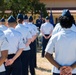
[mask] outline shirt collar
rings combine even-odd
[[[22,26],[24,24],[19,23],[18,25]]]
[[[6,26],[2,24],[1,24],[0,26]]]
[[[30,24],[32,24],[32,22],[27,23]]]
[[[62,30],[66,31],[71,30],[71,28],[62,28]]]
[[[28,24],[28,22],[23,22],[23,24]]]
[[[50,22],[45,22],[48,23]]]
[[[14,30],[16,28],[10,27],[9,28],[9,29]]]
[[[65,28],[63,28],[60,30],[66,33],[70,33],[72,31],[71,28],[66,28],[68,29]]]

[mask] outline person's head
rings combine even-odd
[[[33,17],[31,15],[29,18],[29,22],[33,22]]]
[[[17,17],[17,21],[18,23],[22,23],[23,21],[23,15],[22,14],[18,14]]]
[[[62,28],[66,28],[66,29],[71,27],[72,25],[72,23],[71,16],[66,17],[68,16],[61,16],[60,18],[59,16],[59,21]]]
[[[3,17],[0,21],[0,23],[1,25],[5,25],[5,19]]]
[[[16,24],[16,20],[12,15],[8,18],[7,23],[8,21],[8,26],[10,27],[14,27],[15,29]]]
[[[45,21],[48,22],[49,22],[49,16],[46,16]]]
[[[68,16],[66,17],[71,16],[71,14],[69,10],[70,9],[64,9],[62,12],[61,16]]]
[[[23,16],[23,21],[26,22],[28,22],[28,16],[26,15]]]
[[[70,17],[71,21],[72,19],[73,24],[75,24],[75,21],[73,15],[72,16],[69,10],[70,9],[64,9],[61,16],[65,16]]]

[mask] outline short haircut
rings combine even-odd
[[[69,17],[65,16],[61,16],[60,18],[59,16],[59,21],[62,28],[70,28],[72,25],[73,21],[72,20],[72,16],[67,16]]]
[[[33,17],[31,15],[29,18],[29,22],[32,22],[33,21]]]
[[[30,20],[28,21],[30,22],[34,21],[32,20],[34,19]]]
[[[19,23],[22,23],[24,21],[21,19],[17,19],[18,24]]]

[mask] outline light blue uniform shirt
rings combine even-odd
[[[25,26],[28,25],[28,22],[23,22],[24,27]]]
[[[4,31],[6,37],[9,43],[9,49],[8,54],[16,54],[17,50],[24,48],[25,46],[23,42],[23,38],[20,32],[17,31],[13,28],[8,28],[8,29]]]
[[[4,34],[1,30],[0,32],[0,58],[1,56],[1,51],[8,50],[9,48],[7,39],[6,39]],[[4,64],[3,63],[0,67],[0,72],[6,71],[5,70]]]
[[[24,40],[24,44],[26,44],[29,38],[30,40],[32,37],[31,33],[29,32],[28,28],[27,28],[21,24],[18,24],[15,28],[15,30],[19,31],[22,35]],[[26,47],[26,45],[24,49],[25,51],[30,50],[30,46]]]
[[[53,25],[51,23],[47,22],[46,22],[42,24],[40,30],[41,31],[45,34],[50,34],[53,30]]]
[[[26,25],[24,26],[27,27],[29,30],[32,36],[37,35],[38,32],[37,27],[32,23],[30,22]]]
[[[62,26],[61,28],[60,23],[57,23],[53,30],[52,35],[53,35],[57,33],[61,30]]]
[[[36,33],[37,35],[39,32],[37,26],[32,23],[28,23],[32,26],[33,29]]]
[[[9,28],[4,25],[0,25],[0,30],[3,31],[7,30]]]
[[[59,30],[60,32],[62,28],[60,24],[61,23],[57,23],[54,29],[53,30],[52,35],[53,35],[59,32]],[[75,32],[76,32],[76,27],[73,23],[71,29],[71,30]]]
[[[76,62],[76,32],[75,32],[70,29],[62,29],[61,31],[51,37],[45,50],[47,52],[51,54],[53,54],[54,51],[55,53],[55,57],[56,63],[57,61],[60,65],[65,66],[69,66]],[[60,72],[55,66],[53,69],[54,74],[55,73],[60,73]],[[76,75],[76,68],[72,70],[73,75],[75,73]]]

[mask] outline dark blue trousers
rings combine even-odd
[[[5,72],[0,72],[0,75],[5,75]]]
[[[21,60],[19,56],[14,62],[13,64],[9,66],[5,66],[6,70],[6,75],[12,75],[10,74],[15,75],[22,75],[22,71]],[[13,58],[15,54],[10,54],[12,55],[8,55],[8,59],[9,59]]]
[[[29,63],[30,54],[30,50],[26,51],[23,51],[21,55],[22,68],[22,75],[28,75],[28,71]]]
[[[34,60],[33,59],[34,63],[34,67],[37,67],[37,63],[36,52],[37,52],[36,45],[36,39],[33,43],[33,48]]]
[[[32,57],[34,65],[34,67],[37,67],[37,62],[36,51],[37,53],[36,44],[36,40],[30,44],[31,52],[31,53],[33,56]]]
[[[42,39],[42,47],[43,45],[42,52],[42,57],[44,57],[45,51],[46,46],[49,40],[50,39],[44,39],[46,38],[42,37],[43,41]],[[48,36],[50,35],[46,35],[44,36]]]
[[[31,52],[30,50],[30,55],[29,66],[31,75],[35,75],[35,61],[36,53],[35,46],[35,42],[34,42],[30,44]]]

